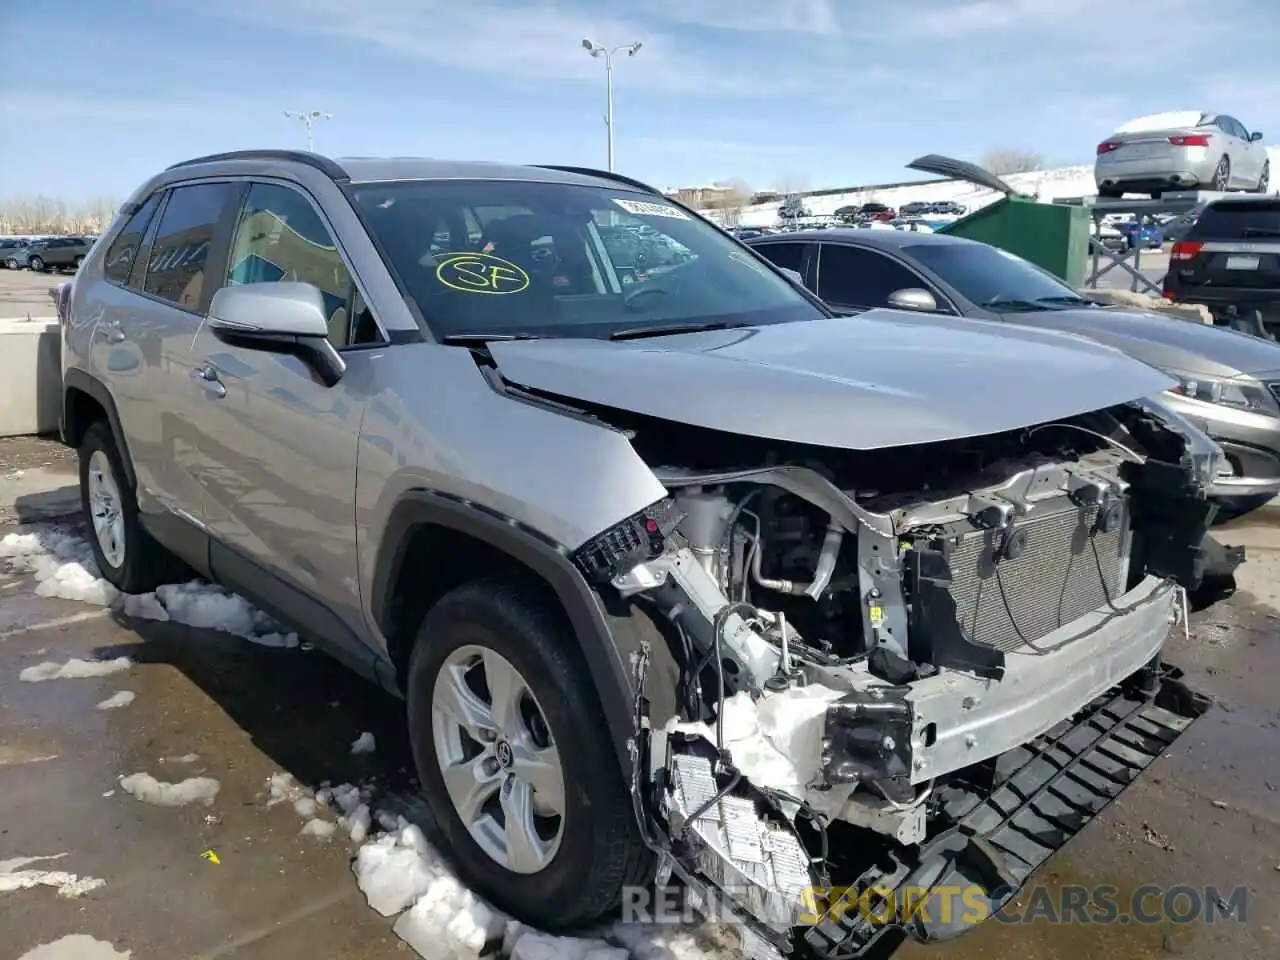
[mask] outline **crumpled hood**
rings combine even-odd
[[[1280,371],[1280,344],[1221,327],[1162,315],[1158,313],[1120,308],[1080,309],[1005,314],[1005,319],[1011,323],[1074,333],[1120,349],[1135,358],[1158,367],[1211,376],[1224,377]]]
[[[489,347],[502,376],[511,383],[561,396],[701,427],[776,440],[853,449],[872,449],[934,442],[990,434],[1058,419],[1159,393],[1176,383],[1169,377],[1110,348],[1075,336],[984,321],[930,317],[897,311],[874,310],[858,316],[615,342],[575,339],[493,342]]]

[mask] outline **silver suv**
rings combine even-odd
[[[1062,334],[881,310],[838,319],[783,272],[703,219],[639,182],[599,171],[402,159],[337,161],[310,154],[254,150],[182,162],[144,184],[90,254],[63,300],[64,440],[80,449],[83,500],[102,574],[127,593],[196,573],[240,592],[370,679],[406,698],[415,759],[433,820],[428,829],[465,881],[502,909],[546,929],[580,928],[674,878],[709,912],[730,911],[750,953],[857,956],[890,929],[934,939],[973,924],[972,909],[905,913],[882,925],[839,899],[875,884],[908,898],[923,888],[996,910],[1050,854],[1122,790],[1205,706],[1159,657],[1183,596],[1200,578],[1218,450],[1202,433],[1147,400],[1174,382],[1114,350]],[[673,255],[616,263],[604,238],[625,233]]]

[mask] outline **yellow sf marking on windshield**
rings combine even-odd
[[[509,261],[489,254],[479,253],[451,254],[439,263],[436,274],[440,282],[451,289],[462,292],[498,295],[518,293],[526,289],[530,283],[530,277],[521,267]]]

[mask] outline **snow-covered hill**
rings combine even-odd
[[[876,202],[898,209],[905,203],[916,201],[928,202],[951,201],[963,204],[970,212],[999,199],[999,194],[966,182],[956,181],[936,181],[901,187],[862,190],[825,196],[804,198],[806,208],[812,216],[829,216],[841,207]],[[1040,200],[1050,201],[1062,198],[1090,197],[1096,194],[1092,165],[1081,165],[1012,175],[1004,178],[1017,192],[1039,196]],[[779,202],[772,202],[744,208],[741,213],[740,224],[744,226],[767,226],[776,222]],[[1273,189],[1280,186],[1280,147],[1270,147]]]

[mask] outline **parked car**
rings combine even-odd
[[[895,219],[897,215],[896,211],[891,207],[881,203],[872,202],[864,204],[859,208],[859,218],[886,222]]]
[[[52,271],[58,269],[74,269],[78,267],[93,244],[82,237],[50,237],[32,241],[22,248],[9,256],[8,262],[11,269],[29,268],[34,271]]]
[[[62,310],[63,438],[79,450],[82,495],[96,564],[112,585],[134,594],[194,571],[244,595],[368,678],[405,696],[415,766],[432,814],[424,826],[466,885],[522,921],[562,931],[615,910],[626,888],[674,875],[732,923],[753,957],[860,955],[891,926],[930,940],[972,927],[968,911],[931,910],[881,924],[858,910],[813,911],[816,884],[961,888],[992,912],[1174,740],[1205,707],[1159,659],[1185,587],[1194,587],[1220,451],[1200,430],[1148,400],[1177,381],[1108,347],[1062,334],[875,311],[843,320],[755,252],[648,186],[610,172],[405,159],[335,161],[305,152],[245,151],[180,162],[140,186],[84,263]],[[660,236],[691,255],[660,276],[622,286],[593,228],[602,222]],[[1122,742],[1125,777],[1077,776],[1078,769],[1109,769]],[[1055,829],[1038,828],[1052,794]],[[989,838],[1018,835],[1016,855]],[[1083,542],[1096,562],[1072,563]]]
[[[1089,225],[1091,236],[1100,242],[1103,248],[1116,252],[1124,252],[1130,249],[1129,240],[1125,233],[1120,230],[1118,226],[1104,222],[1100,224],[1091,220]]]
[[[34,242],[34,238],[7,238],[0,247],[0,255],[3,259],[3,264],[6,269],[17,270],[27,267],[29,247]]]
[[[1143,311],[1097,304],[1034,264],[990,245],[945,234],[919,234],[838,230],[815,236],[794,234],[781,243],[764,238],[751,245],[770,260],[799,271],[810,289],[841,313],[888,307],[911,311],[933,322],[937,318],[975,318],[1072,333],[1105,343],[1168,373],[1176,382],[1162,396],[1162,402],[1189,417],[1224,448],[1230,471],[1215,479],[1211,491],[1225,515],[1239,515],[1259,507],[1280,490],[1280,346],[1226,330]]]
[[[965,214],[967,208],[962,204],[952,201],[941,201],[930,204],[929,214],[952,215],[959,216]]]
[[[1208,204],[1171,250],[1169,268],[1163,282],[1163,296],[1176,301],[1207,306],[1213,314],[1215,323],[1274,340],[1280,332],[1280,197],[1242,197],[1221,198]]]
[[[1164,234],[1162,229],[1157,223],[1143,222],[1133,219],[1116,221],[1113,225],[1125,239],[1129,250],[1140,248],[1154,250],[1163,248],[1164,240]]]
[[[904,204],[899,210],[899,215],[903,217],[918,217],[933,212],[934,204],[929,202],[919,201],[914,201]]]
[[[1202,111],[1182,111],[1142,117],[1123,125],[1098,145],[1094,178],[1100,198],[1115,198],[1127,193],[1147,193],[1158,199],[1165,191],[1198,189],[1220,191],[1239,190],[1267,193],[1270,174],[1268,154],[1259,131],[1249,132],[1238,120],[1228,115]]]

